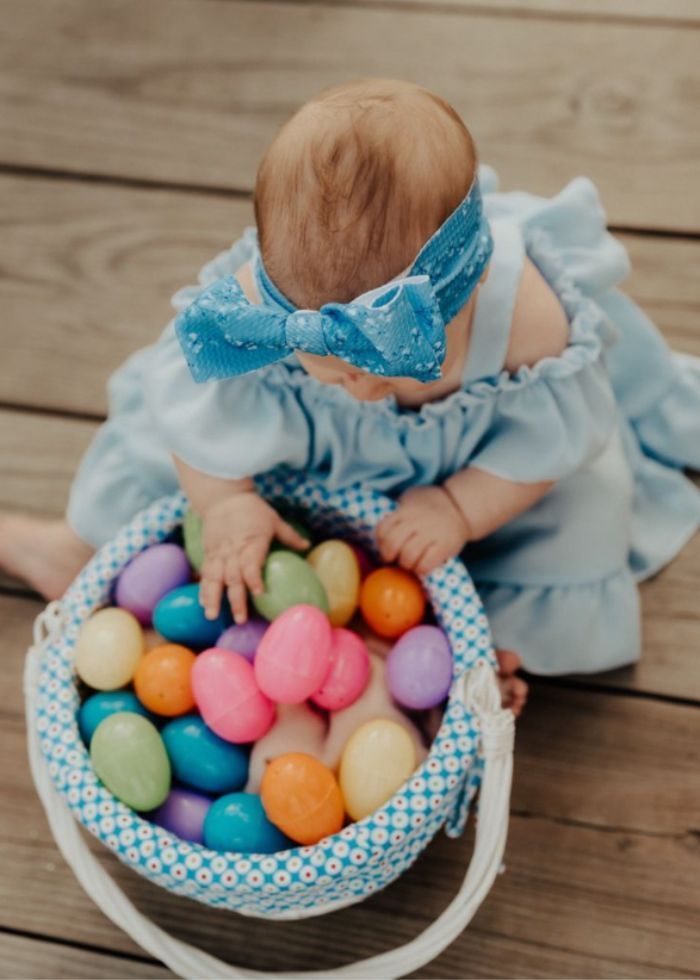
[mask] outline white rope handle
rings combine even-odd
[[[465,928],[488,893],[500,869],[507,836],[514,736],[514,715],[501,707],[501,697],[493,669],[483,662],[459,678],[459,694],[478,719],[482,730],[485,763],[481,786],[474,855],[458,893],[439,918],[414,940],[393,950],[336,969],[282,974],[288,980],[323,977],[384,978],[391,980],[417,970],[438,956]],[[130,901],[90,851],[79,830],[79,826],[52,783],[40,745],[35,716],[37,683],[42,649],[61,634],[60,603],[52,603],[35,620],[34,643],[27,655],[24,678],[29,757],[32,775],[58,847],[87,894],[102,912],[144,949],[179,976],[191,980],[281,976],[230,965],[169,935],[146,918]]]

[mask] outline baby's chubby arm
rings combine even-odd
[[[247,618],[246,588],[255,595],[264,592],[262,569],[272,540],[276,538],[284,545],[297,549],[305,549],[310,544],[256,493],[252,479],[231,480],[214,477],[194,469],[177,457],[173,456],[181,487],[195,510],[203,517],[203,543],[205,558],[201,571],[200,600],[208,619],[215,619],[219,612],[223,593],[225,587],[236,623],[244,623]]]
[[[383,561],[396,562],[408,570],[424,576],[448,559],[459,554],[467,543],[484,538],[518,515],[531,507],[551,489],[552,482],[518,483],[500,478],[476,467],[469,467],[450,476],[441,486],[414,487],[403,494],[396,510],[382,520],[377,529],[377,541]]]

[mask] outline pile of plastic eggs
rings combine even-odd
[[[318,542],[305,556],[273,546],[263,570],[265,593],[250,598],[258,615],[236,626],[225,600],[218,619],[207,620],[199,601],[198,571],[202,564],[201,520],[190,510],[182,527],[182,545],[173,540],[147,548],[125,567],[114,585],[113,605],[100,609],[83,625],[75,647],[75,668],[86,689],[77,720],[97,775],[118,800],[179,837],[217,850],[265,853],[312,844],[373,812],[395,793],[425,757],[452,680],[452,657],[446,635],[426,620],[426,600],[418,580],[398,568],[374,568],[360,548],[339,539]]]

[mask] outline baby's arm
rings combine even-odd
[[[208,619],[214,619],[218,615],[225,586],[236,622],[245,622],[247,615],[246,587],[254,594],[263,593],[264,585],[261,570],[272,541],[275,537],[290,548],[305,549],[309,543],[257,494],[252,479],[230,480],[217,478],[194,469],[177,457],[173,457],[181,486],[195,510],[203,517],[203,542],[205,558],[201,571],[200,600]]]

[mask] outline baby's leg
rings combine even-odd
[[[11,513],[0,513],[0,570],[21,579],[47,599],[58,599],[94,553],[94,549],[79,538],[66,521],[35,518]]]

